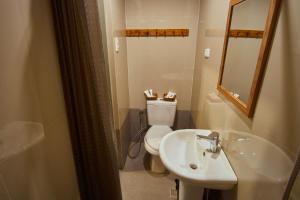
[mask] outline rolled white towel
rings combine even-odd
[[[154,97],[153,92],[153,90],[152,89],[148,89],[144,91],[145,95],[148,97]]]
[[[174,98],[176,95],[176,93],[171,91],[168,91],[167,95],[164,97],[169,98]]]

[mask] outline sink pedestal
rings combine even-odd
[[[167,170],[163,164],[159,156],[151,155],[150,162],[150,167],[151,171],[155,173],[162,174],[167,173]]]
[[[179,189],[179,200],[201,200],[203,197],[204,188],[200,187],[199,186],[199,185],[188,183],[180,180]]]

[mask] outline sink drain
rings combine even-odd
[[[192,163],[188,166],[190,166],[190,168],[194,170],[198,168],[199,167],[195,164]]]

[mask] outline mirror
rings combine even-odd
[[[230,29],[255,30],[264,30],[267,18],[269,6],[270,6],[270,0],[247,0],[239,3],[234,6],[232,14],[232,17]]]
[[[247,102],[249,97],[252,83],[252,78],[254,75],[256,63],[258,58],[261,41],[258,39],[253,38],[245,39],[239,39],[229,38],[228,45],[227,53],[225,62],[225,66],[223,76],[222,85],[236,97],[243,101],[243,102]]]
[[[270,44],[274,30],[276,18],[278,12],[279,0],[231,0],[230,3],[225,37],[219,79],[217,88],[221,93],[243,111],[247,116],[252,117],[254,112],[254,108],[261,84],[262,78],[268,55]]]

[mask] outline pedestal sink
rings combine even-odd
[[[217,153],[212,153],[207,151],[210,147],[210,142],[203,139],[197,139],[197,135],[201,135],[206,136],[210,134],[211,130],[191,129],[181,130],[175,131],[163,137],[162,142],[161,140],[159,151],[161,159],[166,168],[177,176],[180,180],[179,200],[198,200],[202,198],[204,188],[225,190],[233,188],[236,183],[237,185],[237,178],[226,157],[226,156],[221,148]]]

